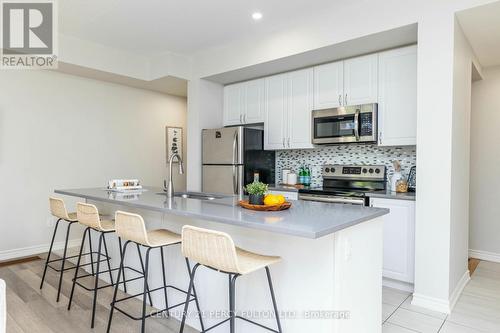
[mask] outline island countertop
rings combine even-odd
[[[92,201],[102,202],[182,216],[195,218],[243,227],[313,239],[328,235],[363,222],[371,220],[389,213],[389,209],[367,207],[352,205],[325,203],[298,200],[293,202],[292,207],[288,210],[276,212],[260,212],[243,209],[238,204],[238,197],[230,196],[213,200],[202,200],[178,197],[167,198],[161,188],[146,187],[144,192],[136,194],[125,194],[109,191],[104,188],[71,189],[55,190],[55,193],[86,199]]]

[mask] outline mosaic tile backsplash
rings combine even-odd
[[[395,160],[400,160],[403,175],[407,176],[411,167],[416,165],[416,146],[394,147],[381,147],[374,145],[339,145],[337,146],[326,146],[313,149],[277,151],[276,158],[276,175],[278,183],[282,183],[282,170],[286,168],[298,172],[300,167],[304,165],[308,166],[312,169],[311,186],[322,186],[321,167],[326,164],[383,165],[387,166],[388,180],[389,180],[394,171],[392,163]]]

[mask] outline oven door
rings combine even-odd
[[[332,109],[316,110],[312,112],[312,140],[313,144],[357,143],[376,142],[376,104],[371,104],[367,105],[343,107]]]

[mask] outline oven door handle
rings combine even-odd
[[[354,132],[356,139],[356,141],[358,141],[360,140],[359,127],[359,122],[360,110],[358,109],[357,108],[355,113],[354,120]]]
[[[363,198],[358,198],[336,197],[329,197],[321,196],[307,195],[301,194],[299,197],[300,200],[311,201],[323,202],[330,203],[355,204],[353,205],[364,205],[365,203]]]

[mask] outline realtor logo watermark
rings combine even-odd
[[[57,68],[57,37],[56,30],[57,26],[56,3],[52,0],[33,0],[29,1],[17,0],[0,0],[1,4],[1,47],[2,45],[0,66],[1,68],[26,69],[53,69]]]

